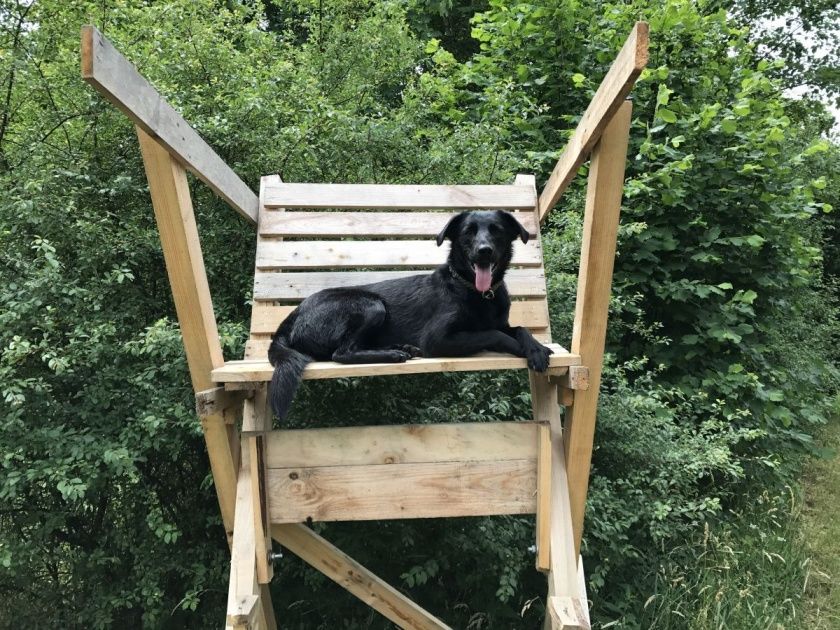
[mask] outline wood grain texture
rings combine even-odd
[[[422,271],[392,271],[298,272],[264,272],[258,270],[255,274],[254,299],[268,301],[274,300],[283,301],[301,300],[318,291],[328,288],[364,285],[382,281],[422,274]],[[506,275],[505,283],[511,296],[515,298],[540,298],[546,296],[545,274],[542,268],[511,269]]]
[[[304,561],[401,628],[412,630],[451,630],[446,624],[413,602],[397,590],[309,528],[299,524],[274,524],[272,528],[272,535],[281,544]]]
[[[199,135],[157,92],[96,28],[90,25],[82,27],[82,78],[125,114],[148,135],[154,138],[191,171],[251,223],[257,223],[258,199],[254,193]]]
[[[592,99],[558,161],[539,198],[539,214],[540,222],[544,221],[548,213],[557,203],[561,195],[578,171],[601,136],[605,128],[630,92],[636,80],[648,61],[648,24],[644,22],[637,22]]]
[[[280,241],[262,238],[257,248],[256,267],[261,270],[294,269],[362,268],[434,268],[445,263],[448,257],[450,247],[448,242],[440,247],[432,240],[340,241],[336,240]],[[530,241],[526,244],[515,242],[511,265],[514,266],[542,267],[542,251],[539,241]]]
[[[631,117],[631,104],[626,101],[607,127],[593,155],[589,176],[585,209],[577,294],[573,330],[572,351],[581,355],[582,364],[589,368],[589,388],[575,390],[573,405],[568,408],[565,442],[576,556],[580,548],[592,452],[612,278]]]
[[[310,466],[324,467],[337,466],[404,464],[411,463],[521,460],[537,458],[537,424],[530,422],[495,422],[413,425],[393,425],[273,431],[266,436],[267,468],[290,468]]]
[[[389,212],[385,211],[371,212],[358,211],[350,212],[289,211],[280,213],[275,210],[263,210],[260,219],[260,234],[267,237],[303,238],[308,237],[400,237],[431,238],[436,236],[456,213],[452,212]],[[536,223],[533,211],[513,212],[515,217],[526,229],[532,237],[536,235]]]
[[[536,523],[536,549],[535,566],[538,571],[548,572],[550,568],[550,525],[551,503],[551,442],[550,425],[544,422],[538,424],[537,453],[537,500]]]
[[[487,352],[468,357],[448,358],[420,358],[401,363],[343,364],[332,362],[315,362],[308,365],[303,375],[303,379],[315,379],[426,373],[515,369],[526,369],[526,359],[507,354]],[[218,383],[245,382],[265,382],[271,380],[273,369],[266,359],[258,360],[229,361],[223,366],[214,370],[212,376]],[[557,344],[548,344],[555,352],[550,357],[548,374],[563,374],[569,365],[579,365],[579,356],[570,353]]]
[[[170,284],[183,339],[190,374],[194,391],[199,392],[214,388],[216,384],[210,374],[212,369],[223,366],[224,362],[208,284],[185,170],[166,149],[139,127],[136,127]],[[229,537],[233,529],[237,471],[238,444],[231,448],[232,428],[226,424],[223,411],[202,416],[201,421],[224,526]]]
[[[238,625],[248,628],[276,630],[276,626],[269,625],[274,616],[265,614],[263,607],[271,607],[271,601],[262,599],[263,591],[257,578],[256,543],[252,488],[251,483],[251,471],[248,461],[248,451],[243,444],[242,463],[237,478],[235,506],[235,518],[231,551],[231,563],[227,609],[227,626],[232,628]]]
[[[425,518],[534,513],[536,505],[536,460],[529,459],[489,462],[443,462],[375,465],[284,468],[269,469],[267,475],[271,523],[300,523],[310,518],[314,521],[335,521]]]
[[[364,208],[443,209],[454,208],[525,209],[533,207],[534,201],[527,188],[513,185],[422,185],[286,183],[271,183],[266,187],[265,208]]]

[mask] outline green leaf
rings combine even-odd
[[[665,108],[660,108],[657,113],[660,118],[667,123],[675,123],[677,120],[677,116],[674,112],[670,110]]]
[[[571,77],[575,87],[577,88],[581,88],[586,80],[586,78],[583,74],[575,73]]]
[[[731,118],[725,118],[721,123],[721,129],[725,132],[723,133],[731,134],[735,132],[737,128],[737,124],[735,120]]]

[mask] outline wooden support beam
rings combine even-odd
[[[538,571],[546,572],[550,571],[550,526],[551,504],[551,443],[550,426],[547,422],[539,424],[538,435],[537,491],[536,538],[536,557],[535,566]]]
[[[272,535],[283,546],[401,628],[416,630],[446,630],[450,627],[419,606],[333,545],[305,526],[298,524],[275,525],[272,528]]]
[[[637,22],[592,99],[544,187],[539,200],[539,220],[543,222],[579,169],[601,136],[605,128],[630,92],[637,78],[648,62],[648,24],[644,22]]]
[[[618,225],[623,187],[632,106],[629,101],[624,103],[606,128],[593,154],[589,175],[584,219],[581,256],[573,331],[572,352],[581,356],[581,364],[589,367],[589,389],[576,389],[573,404],[568,410],[564,437],[574,533],[575,557],[579,554],[588,485],[605,340]]]
[[[216,387],[206,390],[199,391],[195,393],[196,405],[196,414],[201,417],[217,414],[239,407],[246,396],[243,392],[234,392],[226,390],[224,387]]]
[[[228,595],[227,616],[227,628],[245,628],[249,630],[276,630],[273,612],[266,612],[271,605],[267,589],[262,588],[257,576],[257,553],[251,477],[247,448],[243,445],[242,460],[237,481],[235,519],[231,552],[231,566]]]
[[[254,517],[257,577],[261,584],[268,584],[273,576],[273,567],[268,557],[271,550],[271,536],[269,522],[269,499],[266,486],[265,434],[270,431],[272,415],[267,398],[267,387],[263,386],[256,390],[253,397],[245,401],[243,410],[242,443],[243,452],[247,452],[247,457],[243,462],[249,466]]]
[[[211,376],[211,371],[224,363],[185,170],[170,154],[168,150],[138,126],[137,133],[143,158],[163,252],[185,348],[187,360],[194,390],[198,392],[214,389],[216,385]],[[234,507],[236,491],[238,444],[234,428],[227,425],[224,413],[216,412],[201,417],[201,421],[225,529],[229,536],[233,529]]]
[[[125,114],[146,133],[157,140],[183,165],[191,171],[251,223],[257,223],[258,199],[254,193],[181,116],[160,95],[139,73],[133,65],[93,26],[87,25],[81,28],[81,77]]]

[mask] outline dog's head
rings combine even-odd
[[[445,239],[449,239],[452,244],[448,263],[466,278],[474,278],[477,291],[487,291],[493,283],[493,279],[501,279],[511,261],[513,241],[519,238],[523,243],[527,243],[529,236],[528,232],[509,212],[497,211],[482,211],[462,212],[452,218],[437,236],[437,246],[441,245]]]

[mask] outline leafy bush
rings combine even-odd
[[[584,550],[596,621],[634,626],[674,619],[661,604],[642,606],[681,565],[695,566],[702,532],[731,532],[746,487],[778,496],[792,452],[808,447],[836,388],[837,309],[823,283],[830,284],[831,220],[820,218],[836,199],[836,148],[788,106],[775,77],[777,66],[759,59],[746,31],[710,2],[474,3],[449,13],[449,3],[336,1],[321,3],[122,2],[115,6],[47,0],[29,5],[0,3],[1,72],[8,95],[0,119],[0,304],[0,423],[0,585],[7,597],[0,624],[208,627],[223,616],[228,559],[134,133],[125,117],[93,93],[78,77],[78,27],[93,20],[252,186],[263,173],[278,172],[288,181],[441,182],[507,182],[520,170],[546,174],[635,19],[646,18],[652,27],[651,62],[634,92],[634,119]],[[532,569],[533,518],[497,518],[320,525],[329,539],[457,627],[535,627],[542,617],[545,580]],[[433,375],[303,384],[291,426],[527,418],[531,410],[524,373]],[[217,317],[228,357],[240,351],[245,335],[254,248],[253,231],[201,185],[193,193]],[[320,575],[289,557],[278,566],[275,601],[288,627],[384,628],[388,624]],[[550,218],[544,237],[554,338],[569,339],[584,187],[580,177]]]

